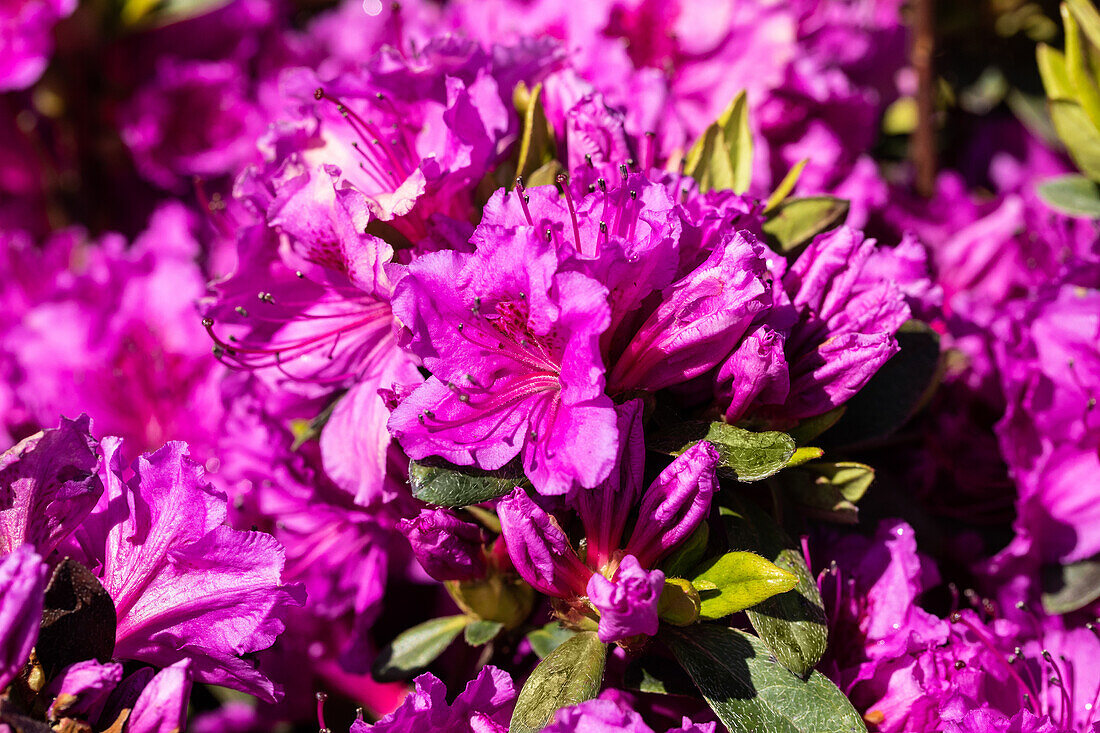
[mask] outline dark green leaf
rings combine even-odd
[[[41,626],[35,649],[40,664],[47,678],[52,678],[65,667],[76,662],[93,659],[106,663],[113,655],[117,621],[115,606],[110,596],[98,580],[88,569],[67,556],[54,570],[45,593]]]
[[[841,225],[846,218],[849,210],[849,202],[832,196],[816,196],[812,197],[790,198],[780,203],[770,212],[763,225],[763,229],[769,244],[775,251],[784,254],[795,254],[817,235]]]
[[[588,631],[575,634],[539,663],[519,693],[509,727],[509,733],[536,733],[550,722],[558,709],[595,698],[602,685],[607,648],[598,638],[595,632]]]
[[[807,566],[800,549],[771,517],[751,503],[726,496],[726,502],[734,504],[734,509],[722,508],[722,517],[731,549],[751,550],[760,553],[782,568],[797,576],[798,584],[791,591],[771,597],[746,613],[754,628],[783,665],[803,677],[819,662],[826,650],[828,632],[823,603],[815,580]]]
[[[847,402],[845,414],[830,432],[826,442],[834,444],[852,444],[890,435],[903,425],[921,407],[937,384],[940,373],[940,344],[938,334],[921,321],[911,320],[902,326],[896,336],[901,350],[882,366],[860,392]]]
[[[781,482],[792,498],[806,513],[817,518],[845,523],[856,523],[859,511],[855,505],[862,497],[874,480],[874,470],[868,466],[854,462],[817,462],[784,473]]]
[[[843,416],[846,409],[846,405],[841,405],[826,413],[803,420],[797,427],[789,432],[798,446],[804,446],[824,433],[838,422]]]
[[[740,92],[721,116],[705,130],[702,136],[689,151],[685,159],[685,173],[698,182],[701,191],[720,190],[732,190],[736,193],[744,193],[750,185],[752,172],[753,141],[748,121],[748,108],[745,92]]]
[[[472,646],[481,646],[492,640],[503,629],[504,624],[498,621],[482,620],[473,620],[465,628],[464,633],[464,637],[467,643]]]
[[[472,619],[464,614],[433,619],[413,627],[402,633],[389,645],[380,652],[372,669],[372,673],[375,679],[381,682],[391,682],[410,678],[425,668],[448,647]]]
[[[822,674],[815,671],[804,682],[775,661],[762,641],[740,631],[715,624],[700,624],[686,629],[665,628],[661,637],[694,682],[714,712],[730,731],[766,731],[772,733],[854,733],[867,730],[862,719],[842,692]]]
[[[1044,566],[1042,570],[1042,582],[1043,586],[1041,598],[1044,609],[1050,614],[1059,615],[1078,610],[1100,597],[1100,554],[1065,566],[1055,565]]]
[[[1085,216],[1093,218],[1100,218],[1100,190],[1095,183],[1086,177],[1078,174],[1069,174],[1045,180],[1037,186],[1037,191],[1041,199],[1053,209],[1072,216]]]
[[[771,597],[791,590],[798,582],[797,576],[778,567],[767,559],[750,552],[737,551],[724,554],[701,568],[691,582],[701,581],[713,584],[715,589],[701,592],[700,617],[706,619],[719,619],[754,606]]]
[[[697,697],[698,691],[691,679],[681,667],[666,657],[647,654],[630,659],[624,672],[623,683],[626,688],[648,693],[667,694]]]
[[[490,472],[472,467],[455,466],[440,459],[432,458],[421,461],[410,461],[409,478],[414,496],[422,501],[440,506],[458,507],[476,504],[498,498],[510,492],[517,486],[525,487],[529,484],[519,471],[509,467]]]
[[[779,432],[753,432],[721,422],[689,422],[654,437],[653,449],[677,456],[702,439],[713,444],[720,456],[719,475],[743,482],[758,481],[774,474],[786,466],[795,450],[795,443],[789,435]]]
[[[540,628],[530,632],[526,637],[535,652],[541,659],[545,658],[564,642],[573,636],[576,632],[565,628],[555,620]]]

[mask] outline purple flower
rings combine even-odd
[[[585,530],[587,564],[593,568],[604,568],[621,544],[623,534],[632,509],[641,495],[644,469],[645,451],[642,417],[645,408],[642,400],[636,399],[616,407],[621,450],[616,463],[607,479],[593,489],[575,488],[569,500],[580,516]]]
[[[138,168],[145,177],[166,189],[180,189],[191,176],[215,177],[234,174],[257,156],[256,140],[265,127],[262,112],[250,97],[252,92],[246,67],[232,60],[194,61],[162,56],[153,80],[141,89],[121,113],[121,135],[134,156]]]
[[[196,260],[201,250],[194,234],[195,216],[181,205],[169,203],[155,211],[146,230],[129,245],[118,235],[106,235],[92,244],[78,236],[69,241],[50,241],[53,246],[66,245],[66,251],[53,255],[73,263],[73,268],[52,274],[51,288],[42,288],[33,305],[10,328],[0,331],[0,353],[10,354],[15,368],[12,386],[19,403],[39,426],[54,425],[59,415],[88,413],[100,434],[119,435],[145,451],[161,446],[169,437],[188,441],[200,461],[211,459],[223,410],[217,387],[222,371],[211,368],[209,344],[203,334],[195,303],[206,291],[205,277]]]
[[[108,697],[123,679],[123,668],[121,664],[113,662],[101,664],[95,660],[88,660],[70,665],[52,680],[45,693],[54,697],[46,716],[52,720],[62,717],[77,717],[93,720],[97,719],[108,701]]]
[[[188,458],[186,446],[175,442],[137,459],[129,476],[122,468],[119,439],[103,440],[103,498],[75,535],[87,566],[92,567],[114,602],[118,617],[115,656],[166,666],[188,659],[198,680],[233,687],[272,701],[277,694],[272,683],[240,655],[269,647],[281,630],[288,607],[302,603],[300,589],[281,585],[283,551],[273,537],[257,532],[240,532],[224,526],[227,502],[204,481],[203,469]]]
[[[43,596],[47,581],[48,569],[31,545],[20,545],[0,560],[0,690],[4,689],[22,669],[37,639],[43,604]]]
[[[557,711],[551,724],[543,729],[543,733],[654,733],[654,729],[645,723],[641,715],[627,706],[624,701],[601,696],[601,698],[562,708]],[[680,726],[666,729],[665,733],[715,733],[716,723],[695,724],[685,715]]]
[[[563,494],[574,482],[593,487],[611,471],[616,448],[612,401],[603,393],[603,367],[598,340],[610,322],[605,288],[580,273],[562,271],[555,247],[532,227],[504,230],[483,224],[476,254],[437,252],[418,258],[395,289],[394,313],[405,327],[407,348],[420,357],[433,376],[395,409],[388,426],[412,458],[440,455],[455,463],[495,470],[521,453],[525,473],[540,493]]]
[[[606,643],[618,641],[640,634],[651,636],[657,633],[658,625],[657,605],[664,585],[665,575],[659,570],[645,571],[633,555],[626,555],[620,563],[612,581],[598,573],[592,575],[587,584],[587,593],[591,603],[600,613],[598,635],[600,640]]]
[[[631,536],[624,549],[625,554],[636,556],[642,567],[652,567],[678,544],[687,539],[709,512],[712,494],[717,488],[715,469],[719,460],[718,451],[709,443],[702,441],[689,448],[665,468],[644,494],[638,511],[639,517]]]
[[[446,509],[428,509],[424,508],[416,518],[403,520],[397,524],[397,529],[407,536],[417,560],[428,574],[439,581],[458,580],[472,580],[484,577],[486,570],[484,547],[486,537],[478,526],[462,520]]]
[[[49,555],[79,524],[95,505],[104,488],[96,472],[98,458],[94,452],[95,442],[89,432],[89,419],[84,416],[73,421],[62,418],[57,428],[49,429],[28,438],[0,456],[0,554],[11,553],[27,542],[43,555]]]
[[[738,232],[719,244],[704,263],[662,292],[662,302],[642,325],[619,357],[609,378],[609,387],[613,392],[639,388],[653,391],[687,381],[704,373],[724,359],[729,344],[737,343],[747,331],[751,322],[771,304],[770,293],[764,282],[767,267],[761,256],[762,247],[750,234]]]
[[[396,711],[386,716],[373,725],[364,724],[361,719],[352,725],[350,733],[414,733],[427,730],[461,733],[503,733],[507,730],[516,694],[510,677],[506,672],[490,665],[483,668],[475,679],[470,682],[451,704],[447,703],[446,690],[442,682],[431,674],[422,674],[414,680],[415,688]]]
[[[519,487],[498,502],[497,512],[501,522],[502,536],[506,542],[509,556],[518,574],[537,590],[547,595],[562,598],[584,595],[592,570],[583,565],[557,521],[529,498]]]
[[[790,393],[781,405],[764,410],[778,420],[796,420],[822,414],[844,403],[856,393],[898,349],[894,334],[911,314],[904,297],[896,284],[864,269],[875,253],[875,242],[846,226],[814,239],[781,279],[798,319],[791,328],[784,347],[790,371]]]
[[[24,0],[5,6],[0,12],[0,92],[22,89],[30,86],[37,81],[45,69],[53,49],[53,27],[56,22],[72,13],[76,7],[76,0]]]
[[[765,404],[781,404],[787,397],[790,387],[790,379],[784,351],[785,335],[764,323],[749,334],[719,370],[716,378],[719,404],[729,404],[725,411],[726,422],[736,423],[754,402]]]
[[[126,730],[135,733],[174,733],[186,727],[188,705],[192,685],[191,660],[182,659],[157,673],[141,692],[133,706],[127,721]]]

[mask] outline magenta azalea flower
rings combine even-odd
[[[463,691],[449,705],[446,698],[446,690],[442,682],[431,674],[423,674],[415,679],[415,689],[396,711],[371,725],[358,721],[351,726],[351,733],[414,733],[425,730],[452,731],[459,733],[503,733],[507,730],[516,694],[509,674],[491,665],[483,668],[475,679],[469,682]]]

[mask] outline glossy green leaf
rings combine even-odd
[[[757,481],[772,475],[786,466],[795,450],[795,443],[789,435],[779,432],[753,432],[721,422],[689,422],[655,436],[653,448],[677,456],[702,439],[713,444],[720,456],[719,475],[743,482]]]
[[[674,577],[666,579],[658,604],[658,617],[663,621],[678,626],[685,626],[693,624],[700,618],[701,604],[700,593],[688,579]]]
[[[700,617],[704,619],[719,619],[754,606],[775,595],[791,590],[798,582],[797,576],[778,567],[768,560],[754,553],[734,551],[726,553],[703,566],[692,579],[712,583],[716,589],[701,592]]]
[[[411,460],[409,470],[409,479],[413,494],[416,498],[428,503],[448,507],[458,507],[476,504],[498,498],[510,492],[517,486],[526,487],[530,485],[519,471],[508,467],[494,471],[486,471],[472,467],[456,466],[440,459],[432,458],[421,461]]]
[[[766,731],[770,733],[854,733],[867,731],[861,717],[841,691],[821,673],[815,671],[804,680],[792,674],[775,660],[761,641],[740,631],[715,624],[701,624],[685,629],[666,628],[660,636],[696,685],[716,715],[730,731]]]
[[[544,626],[528,633],[526,637],[535,652],[541,659],[545,658],[564,642],[573,636],[576,632],[566,628],[556,621],[552,621]]]
[[[809,159],[802,159],[790,169],[786,175],[769,197],[763,213],[767,214],[774,209],[787,198],[797,183]]]
[[[497,636],[504,626],[503,622],[487,620],[473,620],[465,627],[464,634],[465,641],[472,646],[481,646],[487,643]]]
[[[1065,566],[1055,565],[1044,566],[1041,573],[1042,587],[1041,602],[1047,613],[1057,615],[1068,613],[1081,609],[1100,597],[1100,554]]]
[[[558,709],[595,698],[601,689],[608,646],[600,641],[594,631],[578,632],[559,646],[537,665],[519,693],[509,727],[509,733],[536,733],[549,723]]]
[[[721,515],[731,549],[756,551],[798,578],[798,582],[793,590],[769,598],[746,613],[755,630],[783,665],[800,676],[806,675],[820,660],[826,651],[828,632],[823,603],[815,579],[807,566],[800,547],[782,530],[770,516],[752,504],[727,496],[724,500],[734,507],[721,507]]]
[[[1100,218],[1100,189],[1095,182],[1084,176],[1077,174],[1069,174],[1045,180],[1037,186],[1037,194],[1049,206],[1058,211],[1071,216],[1084,216],[1092,218]]]
[[[846,219],[849,209],[849,201],[831,196],[813,196],[787,199],[775,207],[766,218],[763,227],[769,245],[774,250],[783,254],[795,254],[816,236],[841,225]]]
[[[429,665],[448,647],[472,619],[464,614],[433,619],[408,629],[397,637],[380,652],[372,668],[372,674],[379,682],[389,682],[409,679]]]
[[[698,182],[701,191],[720,190],[732,190],[736,193],[744,193],[751,184],[753,143],[748,121],[748,110],[745,92],[740,92],[717,120],[711,124],[687,154],[685,161],[685,173]]]
[[[907,422],[929,398],[939,381],[941,366],[939,335],[923,322],[911,319],[901,327],[896,335],[900,351],[890,358],[857,394],[847,402],[845,414],[831,431],[825,441],[832,444],[853,444],[890,435]]]

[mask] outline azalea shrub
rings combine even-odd
[[[801,732],[1096,733],[1100,717],[1100,12],[1088,1],[948,4],[919,0],[595,0],[581,5],[553,0],[201,0],[186,2],[14,0],[0,12],[0,733],[268,732],[644,733]]]

